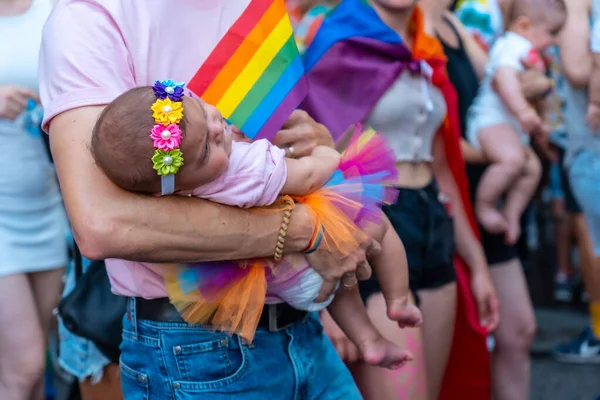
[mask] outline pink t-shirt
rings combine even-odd
[[[134,1],[112,0],[62,0],[55,8],[44,28],[40,57],[40,93],[45,111],[43,126],[47,131],[50,120],[62,112],[80,107],[94,105],[106,105],[119,95],[133,87],[153,84],[155,79],[169,79],[186,82],[191,78],[219,41],[247,5],[250,0],[173,0],[169,1],[147,0]],[[154,298],[166,296],[162,277],[157,266],[127,261],[107,260],[107,267],[113,283],[113,290],[122,295]],[[197,233],[203,234],[200,226]]]
[[[287,179],[287,170],[285,160],[285,151],[274,146],[268,141],[263,139],[250,144],[234,142],[229,160],[228,169],[216,179],[189,192],[181,192],[177,195],[191,195],[231,206],[248,207],[269,205],[274,202],[281,191]],[[126,296],[138,296],[148,298],[164,297],[167,295],[162,277],[163,267],[159,264],[136,262],[117,259],[107,259],[106,264],[113,291],[118,294]]]
[[[40,92],[45,110],[44,128],[55,115],[74,108],[91,105],[105,105],[127,90],[137,86],[152,85],[155,79],[170,79],[187,82],[195,73],[250,0],[176,0],[164,1],[154,0],[134,1],[112,0],[63,0],[55,7],[44,28],[40,57]]]

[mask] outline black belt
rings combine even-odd
[[[266,329],[271,332],[278,332],[296,323],[304,321],[308,315],[308,312],[295,309],[285,302],[278,304],[273,304],[265,305],[258,324],[258,328]],[[149,300],[138,297],[136,299],[136,311],[138,319],[160,322],[170,322],[185,323],[180,314],[167,298],[162,298]]]

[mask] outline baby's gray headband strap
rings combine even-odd
[[[175,175],[173,174],[169,174],[165,176],[161,176],[161,195],[169,195],[174,193],[175,187]]]

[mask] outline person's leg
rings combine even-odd
[[[521,217],[537,188],[541,175],[542,169],[541,164],[538,158],[531,148],[525,148],[525,166],[522,173],[514,182],[510,187],[507,193],[504,209],[504,214],[508,225],[506,237],[507,243],[511,244],[515,244],[520,236],[520,225]]]
[[[580,263],[585,287],[590,297],[590,310],[591,326],[585,329],[579,337],[571,341],[559,344],[554,350],[553,355],[559,361],[573,363],[600,363],[600,258],[600,209],[598,201],[600,194],[600,156],[593,152],[587,151],[581,153],[572,161],[568,176],[570,184],[578,206],[582,208],[585,220],[580,217],[575,219],[575,226],[580,253]],[[572,212],[578,211],[567,206],[568,210]]]
[[[365,400],[436,400],[428,396],[425,363],[423,352],[422,328],[400,329],[397,323],[388,319],[385,299],[380,292],[369,297],[367,304],[367,311],[372,322],[382,335],[399,346],[408,349],[414,355],[414,360],[397,370],[387,370],[383,368],[371,366],[361,362],[350,365],[350,369],[357,384]]]
[[[81,400],[103,400],[107,399],[116,400],[122,400],[123,396],[121,388],[121,380],[119,366],[116,364],[110,364],[103,371],[102,379],[98,382],[93,382],[91,378],[86,379],[79,384]]]
[[[418,292],[418,296],[421,301],[420,308],[424,316],[423,331],[424,355],[425,355],[429,394],[431,399],[437,399],[443,379],[451,347],[453,337],[456,307],[456,283],[453,282],[436,289],[423,289]]]
[[[58,303],[62,290],[62,279],[64,272],[64,268],[60,268],[52,270],[30,273],[28,277],[34,298],[39,323],[42,329],[42,335],[44,339],[44,349],[46,343],[50,328],[52,317],[52,311]],[[44,378],[43,374],[41,378],[36,384],[33,393],[32,399],[44,399]]]
[[[45,364],[45,337],[42,331],[30,282],[24,273],[0,277],[0,340],[0,399],[5,400],[39,400],[33,396],[33,388],[43,375]]]
[[[563,182],[561,178],[561,165],[557,162],[550,165],[549,178],[549,190],[551,198],[550,205],[552,216],[556,249],[557,269],[556,274],[564,279],[557,279],[565,282],[571,273],[570,262],[570,245],[571,239],[569,229],[569,223],[565,209],[565,196],[563,188]]]
[[[580,258],[580,263],[583,279],[584,287],[589,296],[590,314],[592,327],[596,336],[600,338],[600,257],[595,255],[593,243],[589,234],[584,216],[582,214],[578,214],[573,217]]]
[[[497,203],[500,198],[523,172],[526,162],[526,155],[525,150],[517,133],[508,125],[494,125],[481,130],[478,138],[483,152],[491,164],[485,171],[477,188],[475,210],[478,220],[485,229],[492,233],[504,232],[508,227],[505,216],[497,208]]]
[[[592,322],[592,330],[598,340],[600,337],[600,207],[598,201],[600,194],[600,156],[594,153],[584,154],[583,162],[574,161],[570,173],[572,188],[577,200],[578,205],[581,205],[585,219],[581,218],[577,220],[576,230],[580,245],[580,255],[585,287],[590,299],[590,310]]]
[[[401,367],[406,363],[412,360],[412,355],[405,349],[386,339],[371,322],[356,286],[351,289],[341,289],[336,295],[328,310],[334,320],[350,340],[356,345],[363,360],[370,365],[376,365],[390,369],[397,369]]]
[[[583,281],[584,287],[590,298],[590,302],[600,302],[600,258],[596,257],[594,253],[594,248],[587,226],[584,216],[580,213],[577,214],[567,213],[573,221],[574,230],[579,254],[579,260]]]
[[[490,266],[490,273],[495,286],[497,295],[501,305],[500,310],[500,323],[494,333],[496,344],[492,358],[492,384],[493,396],[495,400],[524,400],[529,399],[530,367],[529,350],[535,335],[536,327],[535,317],[522,267],[519,260],[515,258],[507,262]]]
[[[550,203],[552,215],[555,241],[557,266],[555,276],[554,298],[558,301],[568,302],[571,298],[571,294],[569,286],[569,282],[572,272],[571,255],[570,251],[572,242],[571,237],[573,222],[569,215],[565,211],[565,205],[564,198],[560,197],[554,197]]]

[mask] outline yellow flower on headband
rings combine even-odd
[[[168,98],[163,99],[157,99],[155,103],[150,107],[153,112],[153,117],[157,124],[162,124],[166,126],[172,124],[179,124],[179,123],[183,117],[183,107],[182,102],[173,102]]]

